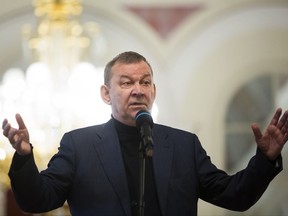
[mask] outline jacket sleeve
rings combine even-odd
[[[22,157],[15,152],[9,172],[9,178],[10,176],[12,190],[17,203],[22,210],[26,212],[37,213],[46,212],[62,206],[67,199],[69,188],[71,185],[73,173],[73,147],[62,140],[58,153],[52,157],[46,170],[39,172],[35,162],[33,152],[29,155]]]
[[[265,191],[269,184],[273,179],[282,169],[282,159],[280,155],[277,160],[277,166],[267,159],[262,154],[258,149],[256,155],[251,158],[246,168],[238,172],[233,175],[229,175],[225,172],[217,168],[210,160],[210,158],[202,147],[197,137],[196,138],[195,145],[197,149],[195,150],[197,161],[197,168],[199,173],[200,189],[200,198],[208,202],[227,209],[237,211],[244,211],[248,209],[257,202]]]

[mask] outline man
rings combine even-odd
[[[145,58],[136,52],[125,52],[118,55],[106,65],[104,77],[104,84],[101,88],[101,95],[104,102],[112,106],[112,118],[105,124],[79,129],[66,133],[61,140],[59,151],[50,161],[47,169],[39,173],[34,161],[32,146],[29,141],[29,133],[20,115],[15,115],[20,129],[12,128],[9,122],[5,119],[2,126],[4,134],[16,150],[9,173],[12,187],[17,202],[24,211],[31,212],[45,212],[60,207],[67,199],[72,215],[129,215],[137,215],[139,196],[139,144],[141,140],[139,131],[135,125],[135,116],[139,110],[151,111],[156,94],[152,68]],[[232,176],[227,175],[224,171],[217,169],[210,160],[195,134],[158,124],[154,124],[152,129],[154,144],[154,152],[153,157],[147,160],[146,172],[145,203],[145,215],[182,216],[197,216],[197,203],[199,198],[221,207],[237,211],[244,211],[251,207],[261,196],[271,181],[282,169],[281,151],[288,138],[288,110],[281,116],[282,111],[279,107],[263,135],[256,123],[251,125],[257,145],[256,155],[249,161],[247,168]]]

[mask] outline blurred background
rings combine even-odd
[[[35,0],[0,0],[1,5],[0,10],[0,119],[8,118],[16,126],[14,114],[19,112],[27,123],[40,171],[45,168],[50,158],[56,151],[63,133],[71,129],[106,122],[110,117],[110,108],[101,101],[99,94],[99,88],[103,81],[103,68],[107,62],[120,52],[131,50],[141,53],[146,57],[153,67],[157,92],[156,102],[153,111],[154,121],[194,132],[198,135],[204,147],[216,165],[230,174],[245,168],[256,149],[250,125],[254,121],[264,128],[278,106],[288,109],[288,0],[236,0],[232,1],[218,0],[139,0],[135,1],[125,0]],[[287,216],[288,183],[288,148],[283,149],[284,170],[276,177],[258,203],[246,212],[239,213],[230,211],[199,201],[199,216],[229,216],[233,215],[252,216]],[[14,151],[2,134],[0,140],[0,216],[23,215],[14,202],[7,174]],[[66,204],[64,207],[42,215],[69,215]]]

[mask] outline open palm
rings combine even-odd
[[[275,160],[279,155],[284,146],[288,139],[288,111],[285,112],[281,118],[282,110],[282,108],[278,108],[271,121],[263,135],[258,125],[254,123],[254,124],[251,125],[255,138],[258,147],[261,151],[267,158],[271,160]]]

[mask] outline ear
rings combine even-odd
[[[106,85],[102,85],[100,89],[101,93],[102,100],[106,103],[106,104],[111,105],[111,101],[109,93],[109,89]]]
[[[156,97],[156,87],[155,83],[153,83],[154,91],[154,100]]]

